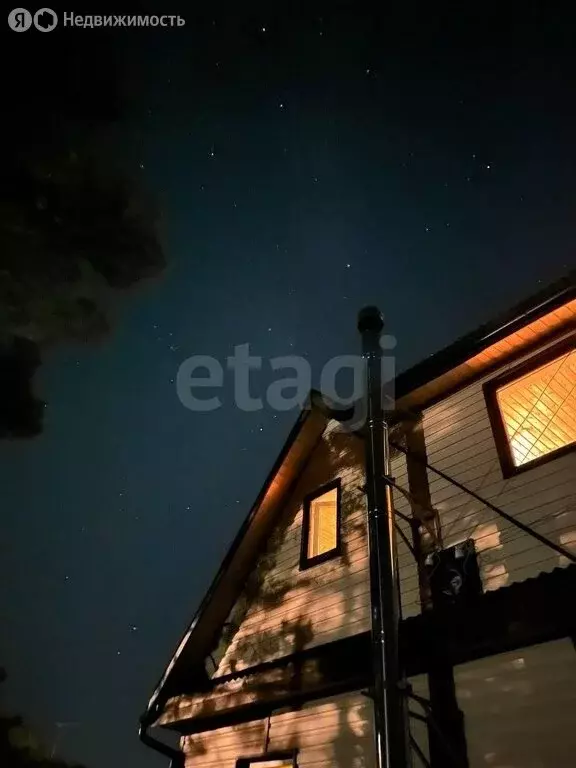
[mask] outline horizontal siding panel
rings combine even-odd
[[[458,466],[458,481],[481,496],[496,503],[495,499],[496,495],[501,502],[512,504],[526,496],[533,496],[535,491],[543,492],[548,488],[560,488],[565,485],[570,492],[574,492],[573,479],[573,466],[569,456],[563,456],[550,463],[548,472],[542,472],[548,465],[537,467],[524,475],[520,475],[504,480],[499,465],[495,459],[480,465],[475,472],[464,463]],[[431,473],[431,485],[438,505],[462,497],[463,492],[450,482]],[[472,496],[465,494],[466,499],[472,500]]]
[[[287,507],[282,535],[265,578],[264,587],[249,606],[239,629],[234,635],[218,665],[216,676],[289,653],[294,650],[313,646],[370,629],[369,580],[365,497],[360,488],[363,484],[362,445],[356,438],[346,435],[333,426],[324,434],[323,443],[312,457]],[[342,523],[343,557],[302,571],[299,567],[303,516],[302,498],[336,476],[340,478],[342,486]],[[417,574],[412,554],[401,540],[398,548],[404,616],[410,616],[419,611]],[[400,455],[393,460],[393,473],[400,484],[407,484],[405,458]],[[394,506],[406,514],[410,513],[409,503],[398,493]],[[330,446],[331,441],[340,441],[340,455]]]
[[[375,768],[372,703],[360,691],[306,704],[297,710],[273,714],[269,721],[259,721],[245,725],[221,729],[196,736],[182,738],[181,747],[186,755],[186,768],[235,768],[238,758],[264,756],[267,732],[268,736],[267,753],[294,749],[298,750],[298,768]],[[427,756],[428,752],[426,728],[417,722],[412,728],[412,734]],[[422,696],[428,696],[426,681],[423,675],[410,680],[414,692]]]
[[[455,678],[459,705],[464,713],[470,764],[470,768],[484,768],[489,765],[498,768],[572,768],[576,752],[576,730],[574,726],[576,714],[576,654],[570,640],[562,640],[469,663],[455,668]]]
[[[458,703],[464,715],[470,768],[571,768],[576,750],[576,730],[573,726],[576,709],[576,655],[570,639],[502,654],[455,667],[455,680]],[[352,693],[305,705],[298,710],[274,714],[270,719],[183,738],[180,746],[185,753],[187,768],[235,768],[238,757],[263,756],[268,733],[268,752],[290,749],[298,749],[298,767],[375,768],[373,739],[372,708],[368,699],[360,693]],[[426,728],[423,724],[412,721],[410,731],[428,757]],[[409,681],[415,693],[428,698],[426,678],[420,676]]]
[[[266,735],[266,721],[257,721],[237,726],[221,729],[216,731],[182,738],[180,746],[186,757],[185,764],[187,768],[236,768],[237,757],[261,754],[264,747]]]

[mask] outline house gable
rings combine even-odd
[[[361,629],[367,628],[364,594],[365,583],[366,540],[361,464],[361,443],[331,420],[324,431],[290,496],[242,595],[236,605],[226,629],[214,675],[220,676],[304,649],[312,644],[328,642],[350,632],[349,625],[358,624]],[[342,548],[339,556],[305,569],[301,568],[304,502],[306,497],[338,479],[341,487],[340,523],[342,531]]]
[[[319,645],[369,629],[366,531],[364,516],[362,442],[333,422],[328,423],[330,413],[319,407],[302,416],[238,537],[213,586],[150,702],[149,714],[160,714],[160,703],[185,691],[199,690],[209,674],[219,676],[315,645]],[[475,337],[466,357],[464,339],[457,343],[451,368],[449,350],[441,353],[438,361],[427,362],[398,377],[400,407],[409,409],[424,406],[424,424],[428,443],[432,416],[473,388],[487,375],[506,363],[507,355],[517,356],[555,334],[574,332],[576,313],[574,274],[546,300],[540,295],[535,307],[524,309],[524,327],[518,318],[504,323],[496,330],[487,326]],[[339,476],[342,482],[342,562],[329,561],[304,571],[299,568],[304,497]],[[413,557],[402,540],[398,540],[402,586],[403,616],[407,617],[420,611],[417,573]],[[404,457],[394,457],[392,471],[398,485],[408,487]],[[400,495],[395,500],[396,508],[408,517],[412,513],[407,498]],[[431,428],[438,439],[447,426],[440,417]],[[442,503],[443,484],[435,483],[433,501]],[[519,342],[513,350],[508,344],[505,329]],[[207,672],[204,659],[212,653],[214,664]],[[399,524],[408,539],[411,535],[409,527],[400,519]],[[434,386],[426,390],[427,375]],[[472,441],[470,459],[477,448]]]

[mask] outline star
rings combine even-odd
[[[280,103],[279,106],[280,109],[283,109],[284,108],[284,104],[282,103]]]
[[[346,266],[346,268],[351,268],[351,264],[349,263],[347,263]]]
[[[266,32],[266,27],[264,26],[261,27],[261,32],[264,33]]]

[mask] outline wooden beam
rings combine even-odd
[[[416,504],[412,505],[412,530],[414,551],[417,562],[421,608],[424,613],[433,609],[433,600],[429,574],[426,564],[427,556],[442,545],[440,518],[433,506],[426,467],[427,455],[422,413],[410,423],[406,432],[406,461],[409,491]],[[453,666],[446,657],[442,638],[430,637],[431,665],[428,675],[430,704],[437,727],[428,722],[428,737],[431,768],[441,768],[449,762],[446,752],[446,741],[450,745],[460,768],[469,767],[464,716],[458,705]],[[424,537],[421,533],[423,519],[426,524]]]

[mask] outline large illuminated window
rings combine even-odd
[[[340,551],[340,500],[341,492],[339,480],[319,489],[305,499],[304,504],[301,557],[301,569],[318,564],[338,555]]]
[[[502,378],[489,383],[485,388],[488,405],[505,476],[513,474],[573,448],[576,443],[576,350],[573,339],[569,346],[564,346],[532,363],[529,367],[525,365]]]

